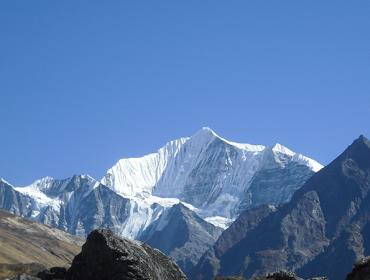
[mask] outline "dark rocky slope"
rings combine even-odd
[[[212,260],[201,261],[192,272],[192,279],[211,279],[215,275],[242,275],[248,278],[283,269],[293,271],[306,278],[323,275],[335,280],[344,279],[354,262],[370,252],[370,142],[362,135],[350,145],[342,154],[326,167],[311,177],[305,185],[294,194],[292,200],[264,218],[254,228],[245,227],[243,238],[232,241],[235,234],[235,225],[224,232],[222,237],[230,242],[226,249]],[[237,219],[236,224],[241,223]],[[213,248],[216,252],[219,248]]]
[[[229,228],[223,232],[219,239],[216,242],[201,258],[196,267],[189,272],[190,278],[198,279],[199,268],[202,268],[202,276],[206,279],[210,279],[216,276],[220,268],[220,260],[224,254],[236,244],[238,244],[246,236],[248,232],[257,227],[259,223],[276,210],[276,208],[267,205],[263,205],[256,208],[247,210],[242,213],[235,222],[231,224]]]
[[[166,212],[144,232],[140,239],[151,246],[160,250],[175,261],[181,268],[185,272],[189,271],[192,267],[196,265],[200,258],[215,242],[223,230],[201,219],[198,215],[182,204],[181,203],[173,206]]]
[[[82,252],[74,258],[71,268],[68,270],[65,280],[149,280],[185,280],[186,277],[174,262],[157,250],[152,248],[145,244],[117,237],[109,230],[96,230],[89,234],[86,242],[82,248]]]

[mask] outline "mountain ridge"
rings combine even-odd
[[[224,239],[229,240],[230,244],[225,250],[220,250],[217,241],[215,247],[202,257],[201,261],[192,272],[193,279],[210,279],[217,274],[224,275],[242,275],[246,277],[250,277],[282,269],[294,271],[307,278],[317,275],[329,276],[330,279],[343,279],[354,262],[370,252],[370,218],[369,214],[370,196],[370,148],[369,141],[364,137],[359,137],[328,165],[314,175],[298,190],[294,194],[291,200],[263,219],[253,228],[247,229],[240,221],[244,215],[248,215],[248,210],[237,219],[222,235]],[[237,234],[233,228],[240,226],[246,232],[242,238],[233,241],[232,236]],[[211,252],[222,252],[216,255]]]
[[[108,169],[107,174],[99,181],[87,175],[75,175],[65,179],[56,179],[47,177],[37,180],[28,186],[18,187],[2,182],[0,188],[0,207],[13,213],[83,237],[96,228],[109,228],[117,235],[133,239],[141,239],[145,232],[147,240],[165,240],[166,233],[157,230],[149,232],[153,236],[147,236],[149,228],[155,228],[159,221],[164,221],[170,210],[180,203],[186,206],[187,212],[176,212],[170,217],[175,221],[182,220],[184,228],[192,228],[193,233],[187,236],[188,240],[176,253],[176,258],[190,269],[195,262],[216,240],[218,226],[224,229],[245,210],[264,204],[278,205],[291,199],[294,192],[298,189],[322,166],[318,163],[279,144],[270,147],[232,142],[224,139],[208,128],[203,128],[192,136],[170,141],[156,152],[140,158],[120,159],[118,164]],[[194,256],[189,249],[202,243],[201,249]],[[175,247],[171,247],[168,252],[175,254]],[[182,233],[173,229],[174,237]],[[163,247],[163,244],[152,242],[158,247]]]

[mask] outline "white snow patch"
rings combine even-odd
[[[297,154],[286,147],[278,143],[277,143],[272,147],[272,151],[284,154],[291,156],[295,156],[293,155]]]
[[[15,190],[34,199],[38,204],[45,206],[50,206],[54,209],[58,211],[59,211],[61,202],[60,200],[53,198],[51,198],[46,195],[39,189],[39,185],[29,185],[31,186],[23,187],[14,187]]]
[[[234,220],[235,219],[231,219],[224,217],[218,216],[214,216],[212,217],[208,217],[204,219],[205,221],[223,229],[227,229],[231,224]]]

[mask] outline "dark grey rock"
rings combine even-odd
[[[253,278],[253,280],[304,280],[295,274],[295,273],[287,271],[280,271],[278,272],[270,273],[266,276]],[[324,277],[314,277],[306,280],[328,280],[328,278]]]
[[[366,257],[361,260],[354,265],[352,272],[347,275],[346,280],[370,280],[370,257]]]
[[[94,230],[88,237],[86,242],[83,246],[81,253],[74,258],[71,268],[67,272],[66,280],[147,280],[186,280],[185,276],[175,263],[159,251],[139,242],[117,237],[109,230]]]
[[[259,277],[253,279],[255,280],[303,280],[302,278],[298,277],[295,273],[291,272],[284,271],[281,271],[277,272],[271,273],[264,277]]]
[[[67,269],[63,267],[53,267],[49,269],[42,271],[37,274],[37,277],[41,279],[42,280],[49,280],[64,279],[66,275]]]

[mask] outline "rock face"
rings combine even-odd
[[[201,258],[196,267],[192,269],[189,273],[191,279],[212,279],[219,274],[220,264],[220,260],[224,254],[236,244],[237,244],[246,237],[247,233],[259,225],[259,223],[276,210],[276,208],[266,205],[262,205],[262,206],[244,211],[230,227],[224,231],[220,237],[216,242]]]
[[[203,220],[199,216],[184,205],[182,203],[175,205],[166,212],[144,232],[140,239],[151,246],[160,250],[175,261],[186,274],[192,267],[196,265],[200,258],[215,242],[223,230]]]
[[[347,275],[346,280],[370,280],[370,257],[368,257],[361,260],[357,263],[355,264],[353,269],[352,272]]]
[[[217,254],[212,257],[203,257],[192,273],[192,279],[211,279],[215,275],[242,275],[248,278],[280,270],[296,271],[298,275],[307,279],[319,275],[326,276],[330,279],[344,279],[354,262],[370,252],[370,142],[362,135],[350,145],[342,154],[326,167],[311,177],[304,186],[295,193],[291,201],[263,218],[253,227],[243,226],[239,220],[222,234],[221,238],[233,241]],[[236,234],[244,228],[244,234]],[[231,236],[239,236],[236,240]]]
[[[71,268],[67,271],[66,280],[131,280],[186,280],[185,276],[174,262],[157,250],[152,248],[147,245],[114,236],[112,232],[108,230],[96,230],[89,234],[86,242],[83,246],[81,253],[74,258]]]

